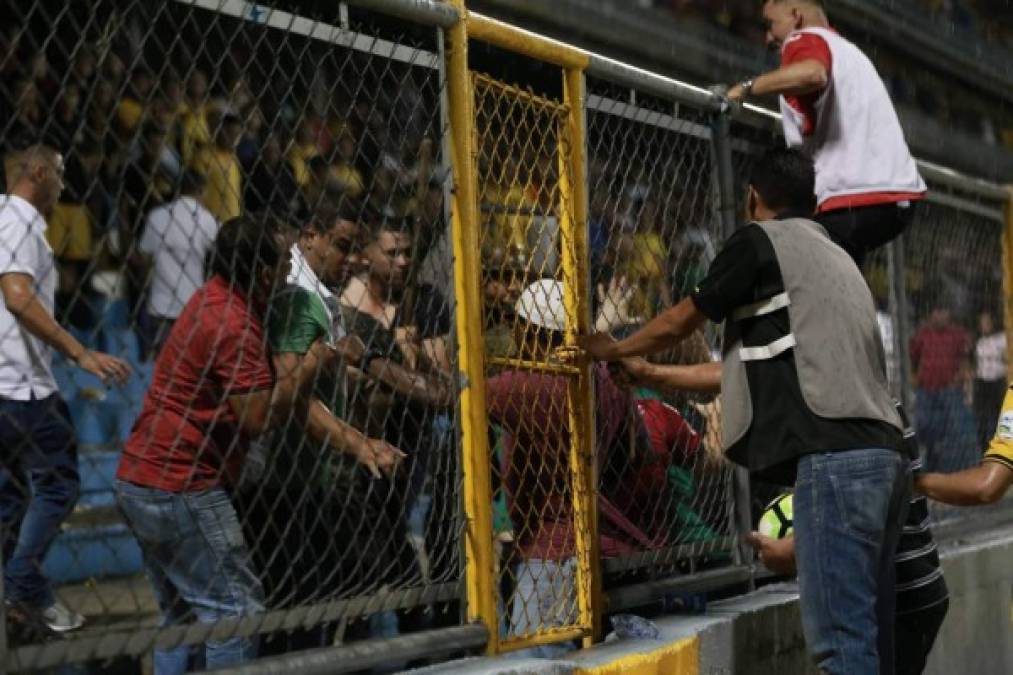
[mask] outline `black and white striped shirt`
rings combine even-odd
[[[940,564],[938,551],[929,526],[929,516],[927,500],[924,496],[916,495],[911,500],[907,517],[900,536],[895,557],[896,575],[896,614],[902,614],[922,610],[944,601],[948,598],[948,591]],[[905,425],[904,442],[913,460],[910,466],[912,473],[921,472],[922,466],[918,454],[915,432],[910,426],[904,411],[898,403],[898,411]]]

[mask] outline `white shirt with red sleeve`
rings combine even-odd
[[[886,88],[870,60],[853,44],[828,28],[804,28],[789,35],[782,46],[781,59],[782,67],[808,59],[820,62],[828,73],[828,83],[822,90],[801,96],[781,96],[780,103],[785,139],[789,146],[800,148],[813,158],[816,171],[816,192],[820,213],[836,209],[916,200],[924,197],[926,188],[908,148],[900,124]]]

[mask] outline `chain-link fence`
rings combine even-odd
[[[596,304],[594,329],[622,336],[690,293],[704,275],[723,238],[710,126],[706,115],[630,90],[623,91],[591,78],[587,103],[590,211],[591,273]],[[720,399],[644,389],[634,390],[617,450],[605,462],[599,478],[603,501],[598,523],[604,533],[607,527],[631,540],[629,545],[618,548],[604,564],[610,587],[661,575],[689,573],[729,563],[735,543],[732,470],[720,454]],[[661,362],[685,364],[709,362],[717,335],[699,333],[684,346],[660,356]]]
[[[48,360],[48,347],[29,340],[24,354],[12,317],[4,318],[4,437],[3,516],[11,667],[24,670],[158,649],[155,661],[217,665],[257,653],[262,655],[460,623],[462,514],[456,440],[452,289],[446,263],[449,243],[438,32],[332,3],[288,12],[293,3],[95,1],[79,3],[21,2],[9,5],[3,37],[3,130],[7,191],[28,200],[5,204],[4,259],[56,299],[49,311],[70,334],[58,337],[50,375],[42,365],[20,383],[15,380],[33,362]],[[291,248],[290,271],[273,288],[244,279],[267,270]],[[60,161],[43,147],[62,153],[64,189],[55,204],[47,203]],[[50,209],[44,242],[31,228],[37,210]],[[113,384],[108,369],[130,368],[125,383]],[[306,371],[312,360],[326,362],[318,374]],[[73,639],[49,642],[56,632]]]
[[[497,633],[467,643],[433,640],[431,653],[490,641],[510,649],[592,636],[601,617],[598,589],[604,584],[613,609],[656,604],[666,590],[707,591],[752,575],[740,538],[766,499],[719,455],[720,399],[627,388],[614,371],[570,358],[579,331],[628,332],[692,290],[739,216],[751,159],[777,137],[767,123],[727,117],[709,93],[472,16],[476,31],[464,69],[453,59],[468,46],[442,30],[337,3],[156,2],[12,2],[0,44],[5,197],[0,215],[0,257],[6,312],[0,316],[0,485],[8,668],[28,671],[91,661],[103,673],[155,650],[156,669],[222,665],[260,656],[478,621]],[[1001,278],[1002,190],[933,171],[930,196],[901,240],[869,257],[865,271],[879,306],[893,387],[913,414],[928,464],[946,471],[975,463],[991,430],[1006,371]],[[712,327],[658,360],[696,364],[714,359],[719,336]],[[368,5],[429,16],[429,25],[452,25],[446,5],[378,0]],[[474,182],[475,218],[464,203],[462,166]],[[487,580],[492,610],[472,601]],[[484,391],[479,415],[464,404],[474,391]]]

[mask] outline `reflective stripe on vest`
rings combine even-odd
[[[738,321],[744,319],[765,315],[786,307],[791,304],[787,292],[783,292],[769,298],[739,307],[732,311],[731,318]]]
[[[796,340],[794,334],[790,333],[764,346],[756,347],[744,347],[739,349],[739,355],[742,362],[772,359],[787,350],[796,346]]]

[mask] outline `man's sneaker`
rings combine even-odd
[[[57,600],[50,606],[41,611],[41,616],[44,623],[52,630],[59,633],[69,632],[78,629],[83,625],[85,620],[82,615],[70,609]]]
[[[6,617],[6,627],[9,644],[16,646],[31,644],[53,639],[57,639],[61,636],[49,628],[43,619],[40,611],[17,601],[5,599]]]

